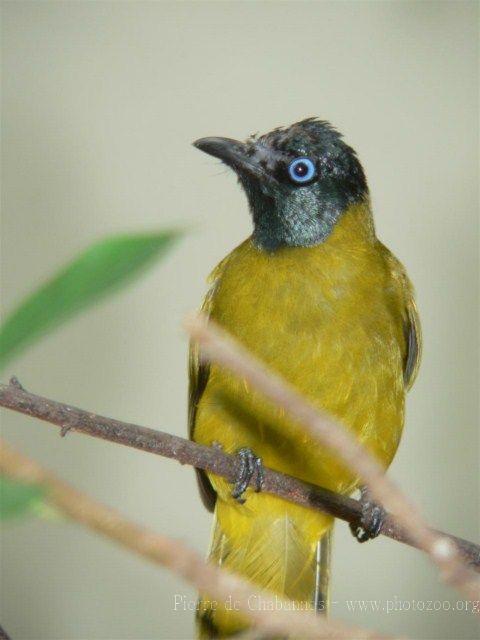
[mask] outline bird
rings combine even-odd
[[[232,169],[245,193],[253,224],[252,234],[228,254],[211,273],[202,309],[253,354],[304,395],[311,404],[334,417],[387,469],[396,453],[404,426],[405,396],[416,378],[421,358],[421,328],[413,287],[402,264],[376,236],[367,178],[356,153],[330,122],[312,117],[261,135],[255,134],[244,141],[211,136],[194,141],[194,146]],[[196,344],[189,345],[189,433],[191,440],[239,456],[240,476],[233,487],[223,477],[197,470],[200,494],[207,509],[215,513],[208,560],[249,580],[254,588],[267,590],[302,607],[324,613],[328,610],[333,519],[330,515],[302,507],[261,491],[263,465],[347,496],[361,488],[364,519],[351,529],[360,542],[376,536],[381,525],[382,509],[370,499],[357,474],[252,386],[219,365],[202,361]],[[229,638],[248,628],[248,620],[227,603],[219,603],[201,593],[197,608],[198,638]]]

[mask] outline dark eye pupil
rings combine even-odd
[[[302,177],[307,174],[308,170],[308,166],[303,162],[299,162],[294,168],[294,172],[298,177]]]

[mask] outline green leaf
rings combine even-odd
[[[0,369],[19,352],[44,334],[100,299],[115,291],[141,273],[144,269],[166,253],[180,236],[180,231],[171,230],[157,233],[119,236],[108,238],[93,245],[22,302],[6,319],[0,329]]]
[[[43,500],[44,492],[43,488],[37,485],[27,484],[17,482],[0,475],[0,520],[8,519],[25,515],[38,509]]]

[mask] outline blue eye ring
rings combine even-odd
[[[291,180],[296,184],[304,184],[311,181],[316,175],[316,168],[314,163],[309,157],[299,157],[290,162],[288,169],[288,173]]]

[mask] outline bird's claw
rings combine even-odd
[[[243,448],[237,451],[237,455],[239,463],[237,478],[231,493],[232,497],[242,505],[246,499],[242,497],[255,474],[255,491],[259,493],[262,489],[264,481],[264,471],[262,459],[256,455],[250,448]]]
[[[381,530],[385,519],[386,513],[382,506],[373,501],[367,488],[363,487],[361,490],[361,495],[360,499],[362,511],[359,521],[350,524],[350,529],[354,537],[361,543],[365,542],[378,536]]]

